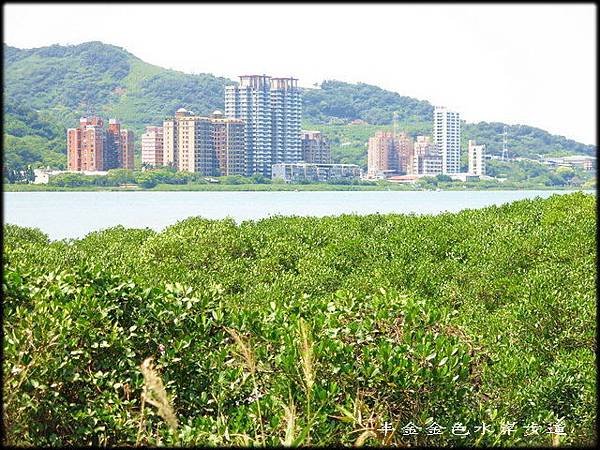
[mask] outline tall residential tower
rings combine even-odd
[[[392,132],[386,131],[378,131],[375,135],[369,138],[368,143],[368,178],[383,178],[389,175],[398,174],[399,159],[397,141]]]
[[[434,108],[433,127],[433,138],[437,151],[442,157],[442,173],[446,174],[457,173],[460,171],[460,139],[461,129],[459,113],[451,111],[444,107],[436,107]]]
[[[245,75],[240,77],[239,85],[226,86],[225,93],[225,115],[229,118],[241,119],[245,124],[246,168],[247,175],[260,174],[270,177],[273,164],[285,162],[299,162],[302,156],[300,131],[301,117],[301,95],[295,78],[275,78],[265,75]]]

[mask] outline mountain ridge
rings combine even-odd
[[[121,47],[96,41],[74,45],[54,45],[28,49],[21,49],[4,44],[4,124],[5,164],[16,167],[28,164],[60,166],[66,162],[65,128],[74,126],[81,115],[97,114],[106,118],[115,117],[136,133],[136,154],[140,153],[140,136],[146,125],[157,124],[181,106],[207,115],[215,109],[223,109],[223,88],[237,81],[207,73],[193,74],[164,68],[148,63]],[[366,161],[366,131],[390,126],[394,110],[398,113],[399,126],[413,135],[431,132],[433,104],[425,100],[420,100],[364,83],[349,83],[333,80],[324,80],[318,89],[303,88],[304,125],[325,131],[334,127],[342,138],[332,140],[334,159],[340,162],[346,152],[354,152],[351,160],[364,165]],[[514,155],[534,157],[539,154],[595,154],[596,146],[588,145],[526,125],[509,125],[509,145]],[[490,153],[497,154],[501,151],[503,122],[464,123],[463,141],[474,139],[486,144]],[[359,138],[351,140],[357,129],[361,130]]]

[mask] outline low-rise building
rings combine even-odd
[[[421,177],[422,179],[422,175],[418,175],[408,174],[406,175],[400,175],[392,176],[387,179],[387,181],[394,183],[407,184],[411,184],[417,182]]]
[[[584,155],[573,155],[571,156],[543,158],[542,163],[552,168],[565,167],[577,168],[581,169],[585,171],[591,171],[595,170],[596,166],[596,157],[592,156]]]
[[[471,174],[480,176],[485,174],[485,145],[477,145],[475,140],[468,140],[468,172]]]
[[[318,164],[327,164],[331,163],[330,143],[326,137],[319,131],[309,131],[303,130],[301,133],[302,157],[302,162]]]
[[[35,178],[32,184],[48,184],[51,177],[57,175],[68,173],[72,173],[73,171],[58,170],[54,170],[47,168],[41,168],[33,170]],[[108,171],[92,171],[87,170],[78,172],[82,174],[88,176],[104,176],[108,174]]]
[[[343,179],[350,180],[359,179],[363,173],[358,165],[350,164],[322,164],[300,163],[281,163],[272,165],[272,179],[281,179],[287,182],[298,182],[302,181],[319,182],[326,182]]]

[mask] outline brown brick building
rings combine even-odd
[[[330,142],[318,131],[303,131],[301,133],[302,159],[305,163],[323,164],[327,164],[331,163]]]
[[[78,128],[71,128],[67,130],[67,148],[68,170],[75,171],[102,171],[117,168],[133,169],[134,165],[133,152],[134,139],[132,131],[121,130],[119,122],[113,118],[109,120],[108,130],[104,130],[104,121],[99,117],[82,117]]]
[[[134,168],[134,135],[132,131],[124,129],[120,131],[121,143],[121,151],[119,154],[120,157],[119,162],[121,168],[133,170]]]
[[[71,128],[67,130],[67,148],[68,170],[81,171],[100,171],[104,170],[104,146],[105,138],[102,119],[98,117],[91,117],[89,118],[81,118],[80,123],[78,128]]]

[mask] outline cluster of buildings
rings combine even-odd
[[[161,126],[147,126],[141,138],[142,166],[148,168],[166,166],[181,171],[200,173],[205,176],[239,175],[250,176],[257,174],[290,182],[306,181],[328,181],[334,179],[354,179],[364,176],[359,166],[351,164],[332,164],[329,140],[318,131],[301,130],[301,94],[296,77],[280,78],[263,75],[242,75],[238,84],[226,86],[224,96],[225,112],[215,111],[209,115],[199,115],[183,108],[178,109],[172,117],[166,117]],[[485,176],[485,146],[468,141],[468,173],[460,174],[461,140],[460,114],[443,107],[435,107],[433,114],[433,136],[418,136],[414,139],[404,132],[388,131],[381,131],[369,139],[367,179],[388,179],[392,181],[412,181],[422,176],[449,175],[454,178]],[[98,172],[116,168],[134,169],[134,138],[132,132],[121,128],[118,120],[110,119],[106,130],[100,117],[82,117],[78,127],[67,130],[68,170],[84,172]]]
[[[573,156],[557,157],[551,157],[543,158],[541,163],[552,168],[567,167],[577,169],[581,169],[585,171],[594,171],[596,168],[596,157],[592,156],[582,155],[571,155]]]
[[[81,117],[78,128],[71,128],[67,130],[67,165],[69,171],[94,172],[99,172],[117,168],[134,169],[134,136],[132,131],[121,129],[120,123],[115,119],[109,119],[108,127],[104,129],[104,121],[99,117]]]
[[[461,150],[460,146],[461,134],[460,114],[443,107],[435,107],[433,115],[433,136],[417,136],[415,140],[403,132],[395,132],[381,131],[369,139],[368,146],[368,179],[389,179],[393,181],[411,181],[422,176],[434,176],[440,174],[446,174],[458,179],[470,176],[485,176],[485,145],[477,145],[475,141],[469,140],[468,149],[469,172],[465,174],[460,173],[460,164]]]
[[[359,177],[359,166],[331,164],[330,143],[319,131],[301,131],[301,95],[297,78],[278,78],[265,75],[245,75],[240,77],[240,84],[227,86],[225,90],[225,112],[215,111],[209,115],[198,115],[183,108],[164,120],[162,126],[148,126],[141,139],[142,167],[172,167],[179,171],[196,172],[206,176],[233,175],[251,176],[257,174],[267,177],[279,177],[289,182],[304,178],[310,181],[326,181],[334,177]],[[118,120],[110,119],[107,130],[101,117],[83,117],[78,127],[67,130],[68,170],[95,173],[115,168],[134,169],[133,151],[134,139],[131,131],[121,129]]]
[[[198,172],[205,176],[232,175],[251,176],[257,174],[267,177],[280,178],[288,182],[296,181],[302,178],[312,181],[325,181],[338,176],[361,176],[358,166],[339,165],[331,164],[330,143],[319,131],[301,131],[301,95],[296,78],[277,78],[264,75],[243,75],[238,85],[225,86],[225,112],[215,111],[209,116],[200,116],[181,107],[173,116],[165,119],[162,126],[148,126],[142,137],[142,164],[147,167],[169,166],[181,171]]]

